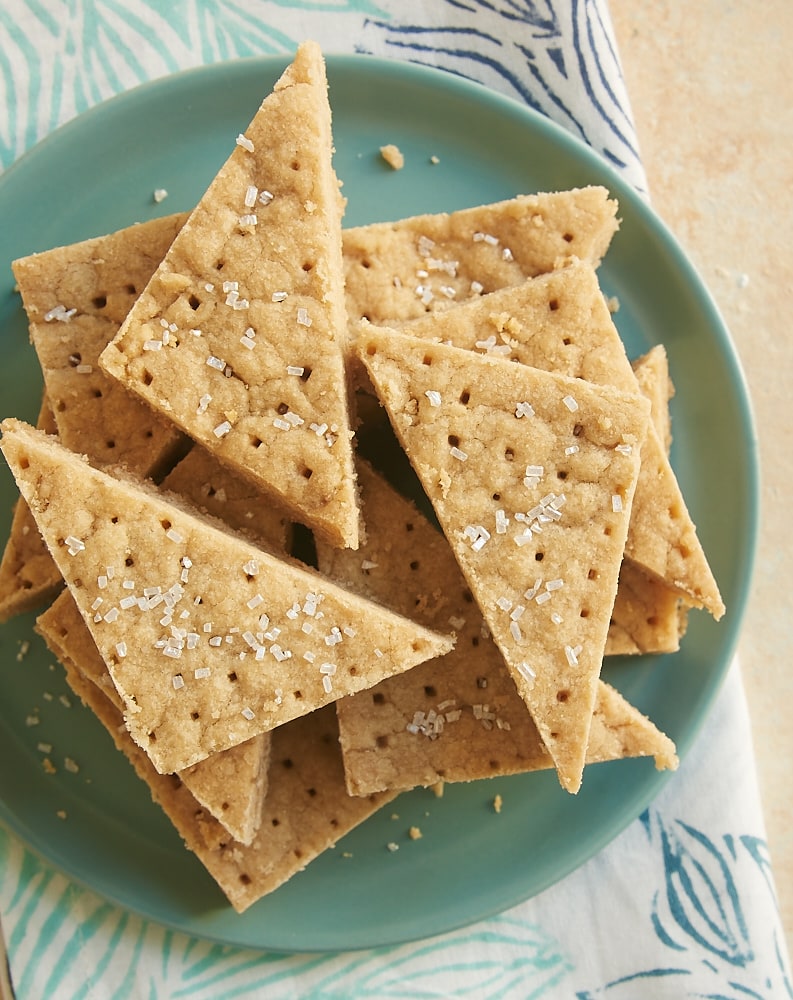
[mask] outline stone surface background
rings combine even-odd
[[[790,298],[793,282],[793,82],[788,68],[793,37],[793,7],[788,0],[767,0],[761,10],[749,0],[652,0],[610,0],[611,11],[654,206],[687,250],[716,299],[735,340],[753,398],[759,437],[762,475],[762,519],[754,585],[739,651],[753,726],[760,785],[780,904],[789,947],[793,941],[793,797],[790,790],[793,736],[788,708],[793,700],[793,674],[788,653],[793,635],[793,557],[789,499],[793,486],[793,334],[790,327]]]

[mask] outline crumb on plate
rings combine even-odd
[[[394,144],[387,144],[380,147],[380,153],[384,161],[395,170],[403,169],[404,164],[404,156],[398,147]]]

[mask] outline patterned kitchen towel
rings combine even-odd
[[[102,100],[145,81],[197,65],[245,56],[290,53],[305,37],[317,40],[326,52],[361,52],[439,67],[485,84],[542,112],[594,147],[641,192],[646,184],[605,0],[378,0],[244,0],[181,0],[177,3],[144,0],[7,0],[0,7],[0,49],[3,71],[0,75],[0,103],[7,117],[0,119],[0,167],[7,167],[28,148],[60,124]]]

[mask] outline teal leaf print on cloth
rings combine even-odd
[[[675,929],[670,926],[672,920],[683,935],[694,940],[717,957],[739,967],[746,967],[753,958],[739,897],[730,868],[730,851],[721,852],[707,836],[679,820],[673,830],[661,829],[661,838],[666,874],[665,900],[669,914],[664,922],[654,911],[654,920],[659,929],[665,929],[666,940],[674,941]]]
[[[261,952],[214,943],[169,930],[112,905],[49,869],[0,826],[0,907],[13,931],[7,940],[19,1000],[55,997],[59,1000],[222,1000],[264,998],[274,1000],[399,1000],[455,997],[485,1000],[515,996],[538,999],[563,995],[574,964],[559,943],[536,922],[507,913],[486,922],[419,943],[340,954],[295,955]]]
[[[755,927],[750,935],[740,888],[764,886],[771,897],[771,905],[776,905],[766,842],[755,837],[725,834],[716,840],[685,821],[666,819],[656,810],[647,810],[640,819],[660,864],[657,887],[652,892],[649,920],[660,944],[667,950],[667,961],[646,969],[630,970],[597,989],[577,991],[577,1000],[633,1000],[638,996],[735,1000],[793,997],[793,989],[785,965],[783,940],[779,939],[779,928]]]
[[[202,64],[253,56],[290,54],[304,38],[314,38],[329,52],[349,52],[365,18],[375,18],[386,24],[390,16],[385,6],[372,0],[190,0],[135,0],[4,0],[0,7],[0,105],[7,111],[0,119],[0,168],[5,169],[25,151],[58,126],[96,104],[144,82]]]
[[[315,983],[311,996],[321,998],[353,996],[359,998],[445,997],[449,995],[450,984],[455,983],[454,995],[458,997],[484,998],[510,996],[519,984],[521,996],[538,998],[547,995],[563,981],[571,966],[557,943],[538,927],[505,915],[489,921],[486,928],[467,929],[420,944],[394,949],[379,949],[346,963]]]
[[[28,22],[33,30],[23,29],[14,10],[3,4],[0,8],[0,106],[4,109],[0,119],[0,165],[7,166],[21,150],[30,146],[53,125],[53,119],[46,111],[48,84],[57,85],[57,78],[52,76],[48,80],[46,71],[41,64],[41,51],[57,33],[57,22],[36,5],[31,9]]]

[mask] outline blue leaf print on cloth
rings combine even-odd
[[[785,968],[784,947],[775,930],[769,947],[770,928],[754,928],[763,936],[761,941],[751,939],[741,899],[741,887],[765,885],[775,906],[775,900],[766,843],[757,837],[724,835],[717,841],[683,820],[665,820],[657,810],[647,810],[641,819],[659,862],[658,885],[652,895],[649,919],[660,943],[669,950],[668,962],[651,968],[629,971],[596,989],[577,991],[577,1000],[633,1000],[638,996],[743,1000],[748,998],[793,997],[793,990]]]
[[[719,958],[739,967],[745,967],[754,958],[748,939],[748,933],[736,887],[729,865],[730,857],[718,849],[711,839],[679,820],[673,830],[662,828],[660,832],[666,873],[666,902],[670,916],[679,930]],[[667,939],[674,940],[676,931],[659,919],[657,926],[666,928]]]
[[[517,99],[549,117],[600,152],[612,165],[624,172],[640,191],[646,186],[611,29],[603,5],[589,0],[573,0],[564,4],[526,0],[445,0],[428,8],[420,25],[398,15],[388,22],[369,20],[359,51],[382,52],[407,60],[444,69],[475,80]]]
[[[314,37],[329,53],[355,50],[419,62],[474,79],[537,109],[592,145],[642,191],[646,185],[605,6],[596,0],[572,0],[563,4],[525,0],[439,0],[425,5],[366,0],[184,0],[166,5],[157,0],[140,0],[132,6],[124,0],[14,0],[0,7],[0,99],[10,111],[7,121],[0,124],[0,167],[6,167],[24,151],[59,124],[114,94],[148,80],[196,65],[248,56],[291,52],[304,37]]]

